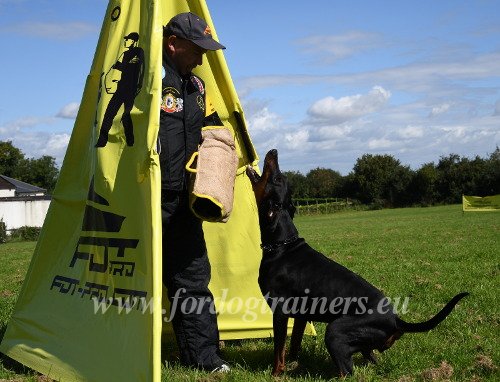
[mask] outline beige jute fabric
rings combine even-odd
[[[197,153],[193,155],[186,167],[188,171],[192,172],[192,188],[190,198],[190,205],[194,214],[203,220],[214,222],[227,222],[233,207],[234,185],[238,163],[234,139],[228,128],[211,126],[202,129],[202,142]],[[196,161],[196,168],[192,167]]]

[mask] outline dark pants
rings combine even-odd
[[[172,322],[181,357],[181,362],[186,365],[208,369],[214,369],[223,363],[218,355],[219,347],[219,338],[213,296],[208,287],[211,273],[201,221],[193,215],[188,205],[188,196],[186,192],[180,193],[162,190],[163,255],[163,281],[168,291],[168,297],[171,303],[171,310],[175,309]]]
[[[133,107],[135,96],[134,90],[128,89],[118,88],[111,98],[106,109],[101,126],[98,142],[98,146],[104,146],[108,140],[108,135],[113,123],[114,118],[117,114],[122,104],[124,105],[124,109],[121,121],[123,125],[126,138],[126,142],[128,146],[133,146],[134,142],[133,125],[130,113]]]

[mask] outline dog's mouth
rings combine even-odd
[[[254,168],[250,165],[246,167],[246,172],[250,179],[253,184],[269,179],[270,174],[279,171],[278,158],[278,151],[275,149],[271,149],[266,155],[264,162],[264,168],[261,177]]]
[[[272,172],[278,170],[279,170],[278,161],[278,152],[276,149],[272,149],[266,154],[263,173],[267,170]]]

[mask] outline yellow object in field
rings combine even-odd
[[[500,195],[495,195],[482,197],[474,196],[469,196],[463,195],[462,202],[463,211],[500,211]]]

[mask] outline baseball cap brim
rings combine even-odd
[[[213,39],[211,38],[208,38],[204,39],[190,39],[190,41],[202,48],[208,50],[213,51],[221,49],[226,49],[225,46],[224,46]]]

